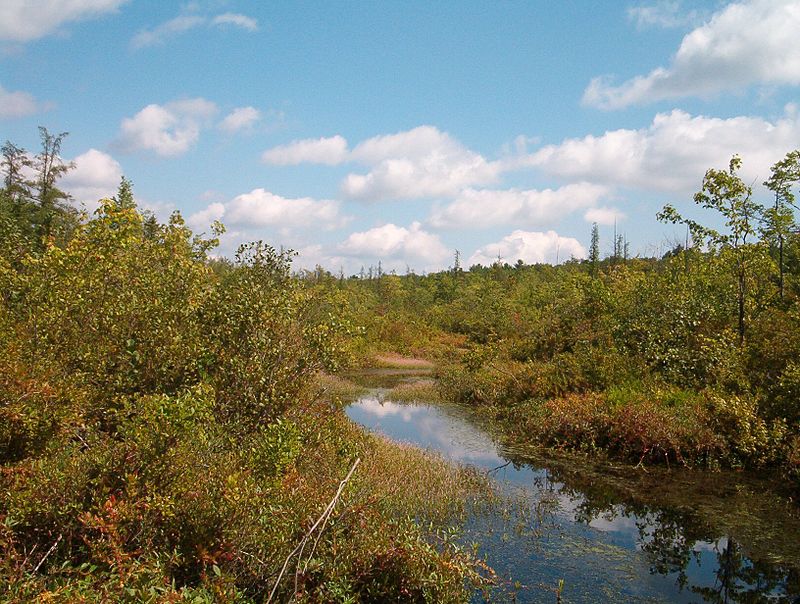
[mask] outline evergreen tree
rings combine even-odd
[[[133,196],[132,183],[130,180],[123,176],[121,179],[118,189],[117,194],[113,199],[119,209],[133,209],[137,207]]]
[[[789,153],[771,168],[771,177],[762,184],[774,193],[774,207],[765,210],[763,234],[766,240],[770,242],[773,249],[777,248],[779,275],[779,297],[784,298],[784,274],[785,270],[784,251],[784,246],[787,236],[797,227],[794,218],[795,197],[791,187],[800,181],[800,148]]]
[[[599,229],[598,225],[595,221],[592,225],[590,249],[589,252],[589,258],[591,271],[592,275],[596,275],[600,259],[599,242]]]

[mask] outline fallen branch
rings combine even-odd
[[[33,570],[34,575],[36,573],[45,561],[51,554],[55,549],[62,539],[63,535],[64,534],[60,534],[57,539],[50,548],[45,554]]]
[[[309,561],[313,554],[321,535],[334,508],[346,485],[360,462],[360,458],[356,458],[355,462],[346,476],[340,483],[336,493],[323,512],[303,538],[287,557],[266,602],[268,604],[271,602],[288,567],[293,557],[297,555],[298,561],[301,560],[304,549],[316,529],[321,525],[322,526],[313,547]],[[298,574],[296,572],[295,577],[295,588],[291,600],[296,593],[297,589]],[[308,560],[305,566],[307,569]],[[299,570],[299,562],[297,567]]]
[[[485,472],[487,476],[492,473],[496,471],[500,470],[508,466],[513,462],[509,460],[505,463],[489,470]]]

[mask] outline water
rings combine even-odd
[[[501,509],[472,518],[465,529],[465,542],[477,542],[490,565],[505,579],[506,591],[520,602],[556,602],[555,588],[563,578],[562,602],[800,602],[800,526],[795,505],[771,494],[771,483],[739,474],[675,471],[653,468],[646,472],[624,466],[593,465],[584,460],[536,457],[516,451],[503,449],[456,408],[423,404],[399,404],[386,399],[388,389],[374,388],[347,408],[349,417],[363,426],[392,438],[437,451],[449,459],[486,470],[527,512],[525,524]],[[396,372],[389,377],[395,382],[401,378]]]

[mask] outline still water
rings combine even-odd
[[[450,459],[488,472],[517,505],[527,507],[524,524],[503,509],[477,515],[468,522],[464,537],[467,543],[477,542],[488,562],[504,580],[508,598],[518,602],[556,602],[556,586],[563,580],[562,602],[800,602],[800,525],[796,505],[770,493],[771,483],[732,473],[707,473],[653,468],[646,471],[613,465],[593,466],[585,460],[534,457],[501,447],[456,408],[421,403],[407,404],[392,402],[387,389],[373,388],[347,408],[349,417],[366,428],[437,452]]]

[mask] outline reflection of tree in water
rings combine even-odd
[[[683,589],[687,587],[707,602],[722,603],[741,603],[774,602],[787,592],[791,571],[779,566],[752,561],[746,557],[740,545],[732,537],[722,537],[715,540],[705,536],[699,539],[691,535],[691,527],[681,524],[680,517],[674,517],[670,511],[660,510],[653,518],[637,522],[640,534],[642,551],[648,556],[651,574],[677,575],[677,585]],[[715,541],[714,550],[716,562],[712,575],[714,582],[712,586],[690,585],[686,570],[693,559],[699,568],[704,562],[700,552],[695,550],[698,541]]]
[[[659,505],[658,496],[643,490],[625,488],[594,473],[580,473],[568,468],[550,468],[550,480],[563,485],[561,493],[578,502],[574,515],[575,521],[589,523],[599,518],[609,521],[622,517],[634,519],[639,535],[639,546],[648,559],[651,574],[675,575],[677,584],[681,590],[688,589],[706,602],[721,603],[800,602],[800,573],[797,568],[767,561],[751,560],[745,554],[741,545],[732,537],[723,535],[713,524],[715,519],[711,514],[701,515],[690,501],[674,507]],[[709,556],[703,556],[698,546],[703,543],[714,543],[714,569],[708,568]],[[693,562],[701,570],[698,578],[690,577],[688,571]]]
[[[662,509],[656,515],[655,522],[648,519],[636,521],[640,537],[640,544],[642,551],[648,556],[651,574],[677,574],[677,583],[681,589],[686,587],[688,580],[686,570],[693,558],[699,566],[701,557],[699,552],[694,551],[695,540],[688,530],[688,526],[681,523],[681,519],[673,517],[674,513]]]
[[[786,594],[797,593],[798,579],[796,571],[752,561],[743,555],[741,546],[731,537],[718,541],[715,551],[717,562],[714,585],[710,587],[691,586],[692,591],[701,596],[706,602],[723,603],[753,603],[783,601],[797,601],[797,598],[791,598]]]

